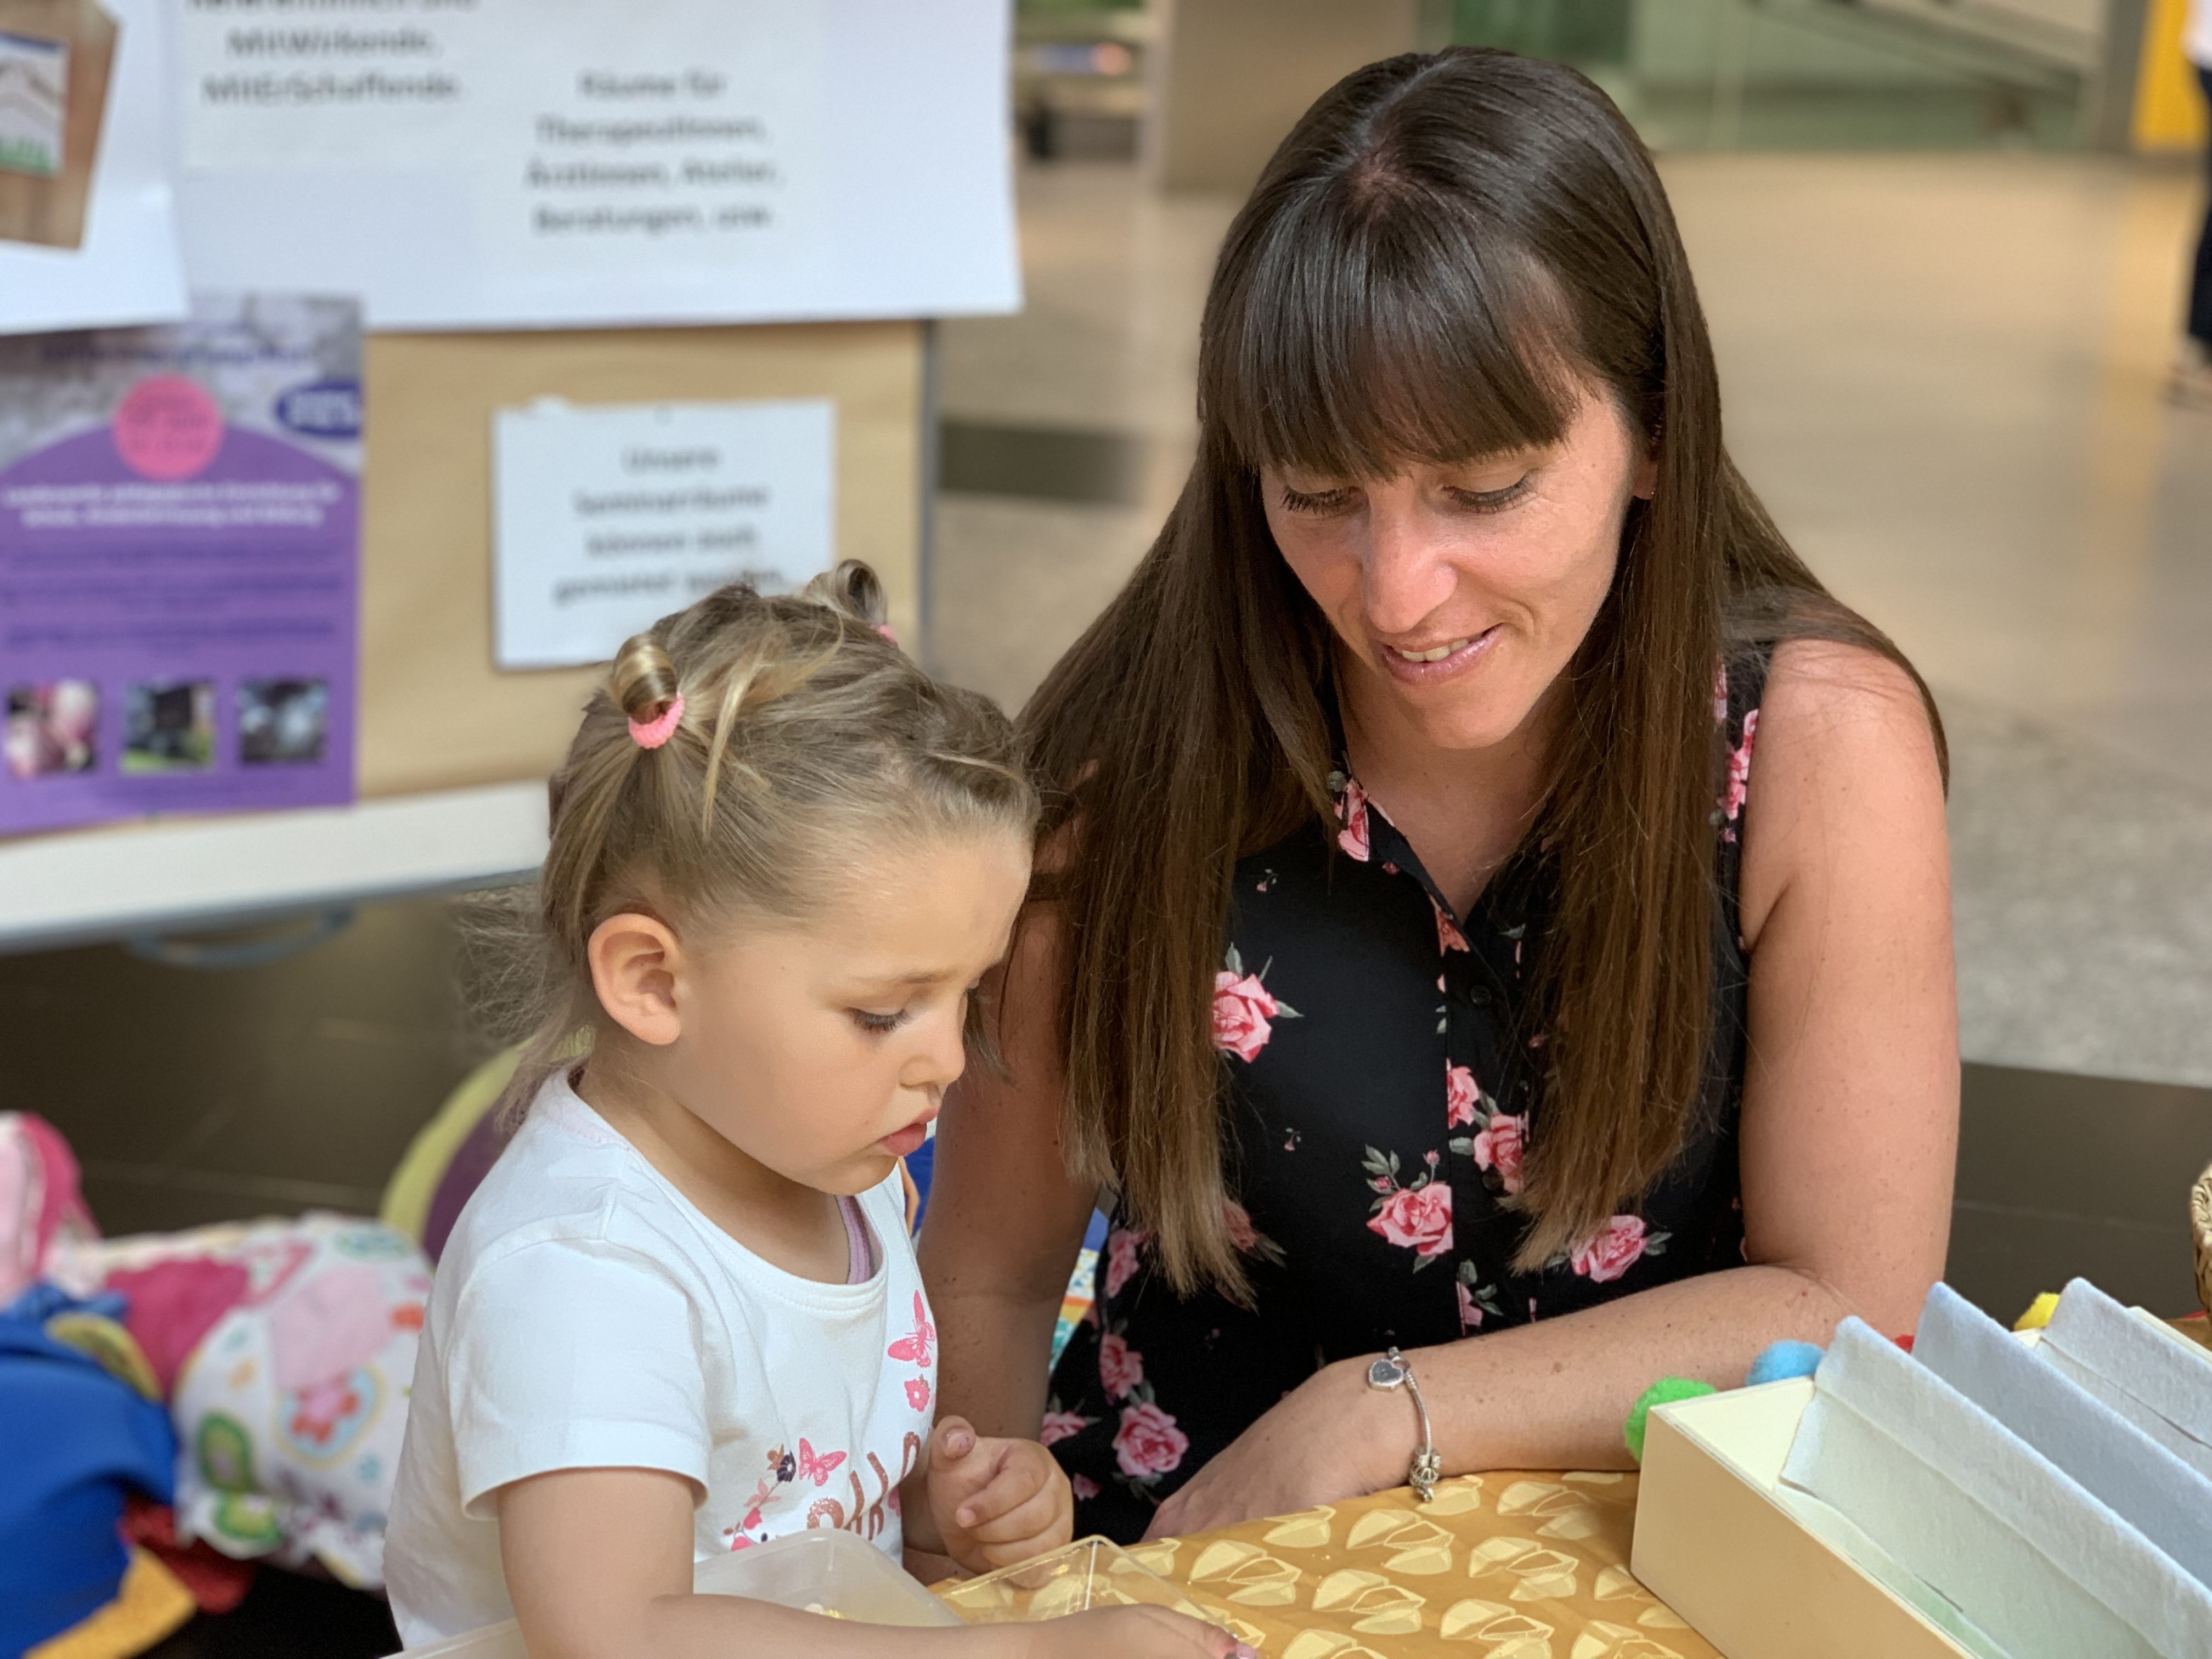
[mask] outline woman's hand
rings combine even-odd
[[[1102,1609],[1036,1625],[1024,1659],[1260,1659],[1255,1650],[1218,1627],[1156,1607],[1144,1606]]]
[[[1146,1533],[1147,1538],[1189,1535],[1258,1517],[1279,1516],[1403,1484],[1417,1443],[1416,1419],[1408,1401],[1366,1387],[1364,1358],[1328,1365],[1270,1409],[1160,1507]]]
[[[947,1554],[970,1571],[983,1572],[1024,1561],[1069,1543],[1073,1531],[1073,1501],[1069,1481],[1049,1453],[1036,1441],[980,1437],[961,1417],[942,1419],[932,1435],[927,1466],[929,1514]]]

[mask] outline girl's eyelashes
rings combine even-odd
[[[907,1011],[902,1010],[890,1012],[882,1012],[858,1008],[847,1010],[854,1021],[863,1030],[874,1034],[886,1034],[897,1029],[905,1024],[908,1017]]]

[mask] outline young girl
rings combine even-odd
[[[1069,1483],[1036,1443],[983,1439],[957,1419],[932,1425],[936,1338],[906,1231],[899,1158],[917,1148],[963,1063],[971,992],[1003,951],[1026,884],[1036,804],[1006,720],[985,698],[933,683],[886,638],[875,578],[851,562],[796,598],[726,587],[624,645],[551,785],[552,835],[527,944],[543,967],[539,1020],[514,1085],[528,1115],[447,1243],[427,1322],[388,1535],[387,1577],[402,1633],[416,1644],[515,1615],[537,1659],[811,1651],[823,1656],[1228,1656],[1238,1649],[1222,1632],[1145,1608],[969,1632],[891,1630],[690,1590],[694,1560],[812,1527],[843,1527],[900,1559],[902,1544],[983,1571],[1063,1544],[1071,1534]]]

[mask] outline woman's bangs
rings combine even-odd
[[[1414,463],[1445,465],[1555,442],[1564,434],[1581,396],[1553,283],[1525,254],[1434,216],[1434,204],[1415,200],[1357,209],[1327,195],[1279,216],[1249,264],[1249,279],[1229,299],[1201,365],[1201,416],[1218,424],[1245,465],[1288,467],[1329,478],[1384,478]]]

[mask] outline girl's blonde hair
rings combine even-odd
[[[523,1051],[501,1109],[521,1111],[549,1074],[576,1057],[604,1023],[586,956],[592,933],[611,915],[640,911],[699,938],[744,920],[799,924],[821,913],[887,843],[1000,830],[1027,845],[1039,810],[1010,721],[988,697],[933,680],[887,636],[880,584],[866,564],[848,560],[793,596],[765,597],[743,584],[726,586],[625,641],[589,702],[567,757],[550,781],[550,846],[538,883],[515,897],[489,928],[505,988],[502,1023]],[[681,711],[665,743],[647,749],[631,732],[665,717],[681,699]]]

